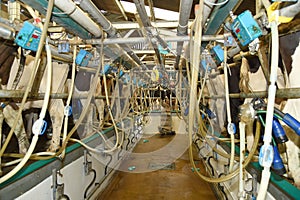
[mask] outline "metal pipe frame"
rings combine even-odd
[[[108,37],[113,38],[118,37],[116,38],[121,38],[121,36],[118,32],[116,28],[113,27],[111,23],[101,12],[91,0],[81,0],[79,5],[84,11],[88,12],[91,16],[103,29],[108,35]],[[139,58],[131,49],[127,44],[121,44],[120,47],[125,50],[126,54],[130,57],[139,65],[143,65]]]
[[[181,0],[180,4],[179,13],[180,13],[179,18],[179,23],[177,29],[177,35],[179,36],[183,35],[187,35],[188,26],[188,22],[191,11],[192,6],[193,2],[192,0]],[[183,43],[184,42],[180,41],[178,42],[177,43],[177,47],[176,52],[177,54],[175,63],[174,68],[177,69],[178,69],[179,64],[183,47]]]
[[[146,11],[145,6],[144,0],[133,0],[134,4],[135,2],[136,8],[138,13],[144,28],[146,29],[147,34],[151,40],[150,40],[157,57],[159,64],[161,65],[163,64],[162,61],[160,54],[158,50],[158,46],[157,43],[151,38],[156,38],[156,42],[157,40],[161,46],[165,49],[168,49],[168,45],[160,36],[157,32],[154,27],[153,28],[149,19]]]
[[[112,22],[112,24],[116,29],[120,30],[124,30],[128,29],[133,30],[131,29],[136,29],[140,28],[139,24],[135,22],[123,22],[125,23]],[[154,24],[152,21],[151,25],[156,28],[174,28],[178,27],[178,21],[156,21]],[[192,23],[192,21],[188,21],[188,25],[189,27]]]
[[[103,43],[104,45],[115,44],[129,44],[144,43],[148,42],[148,39],[144,37],[131,37],[127,38],[107,38],[102,41],[103,40],[97,39],[91,39],[85,40],[83,41],[87,44],[94,44],[92,45],[101,44]],[[203,35],[202,37],[202,41],[208,41],[223,40],[230,35],[230,33],[226,33],[223,35]],[[172,42],[176,42],[180,41],[185,42],[183,41],[188,41],[191,39],[190,36],[174,36],[170,37],[163,37],[161,38],[165,41]],[[154,37],[152,40],[156,41],[156,39]]]
[[[5,39],[11,40],[14,39],[15,35],[15,29],[4,23],[0,22],[0,37],[1,37]]]
[[[300,88],[287,88],[283,89],[277,89],[276,94],[276,98],[280,98],[295,99],[300,98]],[[232,98],[253,98],[257,97],[264,98],[268,96],[268,91],[254,91],[254,92],[246,94],[247,93],[233,93],[229,94],[229,97]],[[225,95],[213,95],[211,96],[205,96],[205,98],[210,99],[226,98],[225,97]]]
[[[0,90],[0,99],[6,101],[4,100],[17,99],[22,99],[23,95],[24,95],[24,91],[16,90]],[[45,93],[34,93],[36,94],[30,93],[28,97],[28,100],[43,100],[44,98]],[[68,97],[68,93],[51,93],[50,96],[51,99],[65,99]],[[73,99],[74,98],[82,99],[87,98],[87,95],[73,95]],[[96,96],[93,98],[100,99],[105,99],[105,96]]]
[[[300,88],[287,88],[283,89],[278,89],[276,93],[276,98],[280,98],[295,99],[300,98]],[[16,90],[0,90],[0,99],[3,100],[16,99],[20,99],[24,96],[24,91]],[[249,94],[243,93],[233,93],[229,94],[230,99],[231,98],[253,98],[258,97],[263,98],[267,97],[268,92],[266,91],[254,91],[256,92],[248,93]],[[52,93],[49,98],[56,99],[66,99],[68,95],[68,93]],[[44,97],[44,93],[39,93],[37,94],[29,94],[28,99],[31,100],[42,100]],[[205,96],[206,99],[214,99],[223,98],[226,96],[224,95],[213,95],[211,96]],[[87,98],[87,95],[73,95],[73,99],[74,98],[82,99]],[[105,99],[105,96],[96,96],[93,98],[100,99]]]

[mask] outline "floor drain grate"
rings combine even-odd
[[[174,170],[175,168],[175,163],[150,163],[149,165],[149,169],[156,170],[161,170],[159,169],[164,170]]]

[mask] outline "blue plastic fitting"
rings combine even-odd
[[[124,74],[123,70],[120,70],[119,74],[119,78],[121,78]]]
[[[295,119],[295,118],[290,115],[291,114],[286,113],[283,118],[282,121],[284,122],[291,128],[296,132],[296,134],[300,136],[300,122]]]
[[[286,170],[284,166],[283,162],[281,158],[277,147],[275,146],[273,147],[274,153],[274,158],[272,164],[272,168],[275,173],[279,175],[282,175],[286,173]]]
[[[236,127],[234,123],[229,123],[227,126],[227,130],[229,134],[235,134],[236,132]]]
[[[104,65],[104,69],[102,73],[104,72],[105,75],[109,74],[112,69],[112,67],[110,65],[106,64]]]
[[[64,115],[67,116],[71,116],[72,112],[72,107],[70,106],[65,106],[64,111]]]
[[[212,112],[209,108],[205,107],[205,112],[206,112],[210,119],[214,119],[216,116],[213,111]]]
[[[274,151],[272,146],[268,144],[264,144],[261,148],[260,150],[259,157],[259,164],[263,167],[271,167],[274,157]]]
[[[275,140],[278,143],[284,143],[288,141],[288,139],[283,128],[280,123],[278,119],[277,118],[273,118],[272,129]]]
[[[92,54],[89,52],[83,49],[80,49],[80,50],[77,55],[76,58],[75,62],[76,62],[77,65],[82,66],[84,67],[88,65],[88,63],[91,59],[92,58]]]
[[[186,117],[189,113],[189,106],[187,106],[187,108],[185,110],[184,114]]]
[[[47,123],[44,119],[43,122],[44,122],[43,125],[40,135],[43,135],[45,132],[47,128]]]

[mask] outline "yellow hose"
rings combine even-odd
[[[232,173],[226,175],[219,178],[214,178],[205,176],[196,170],[195,171],[198,176],[202,179],[208,182],[214,183],[218,183],[227,181],[239,174],[239,168],[238,168],[234,170],[233,169]],[[256,130],[253,147],[249,153],[248,157],[244,160],[243,169],[244,167],[245,169],[252,159],[253,156],[258,146],[260,135],[261,124],[257,120],[256,126]],[[189,150],[189,157],[193,168],[196,169],[196,167],[195,163],[193,159],[193,152],[192,145],[190,145]],[[190,144],[192,144],[192,135],[189,135]]]

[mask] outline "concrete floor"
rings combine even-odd
[[[212,200],[216,199],[209,184],[203,181],[194,174],[188,159],[188,155],[185,148],[181,148],[182,154],[176,159],[174,159],[174,151],[179,150],[173,146],[178,145],[178,140],[182,144],[187,142],[187,137],[183,135],[169,136],[160,137],[158,134],[148,137],[146,141],[142,138],[135,148],[134,152],[137,154],[143,154],[153,152],[159,152],[156,154],[150,154],[145,157],[138,157],[131,156],[124,161],[122,169],[126,169],[134,166],[135,170],[125,172],[125,170],[117,172],[106,189],[101,193],[98,199],[103,200],[154,200],[158,199],[167,200],[194,200],[208,199]],[[161,167],[166,163],[171,163],[174,168],[173,169],[168,167],[157,170],[152,170],[159,166]],[[196,162],[203,174],[204,168],[200,162]],[[162,148],[175,141],[175,144],[168,146],[171,148]],[[180,147],[188,145],[179,145]],[[162,149],[161,153],[158,149]]]

